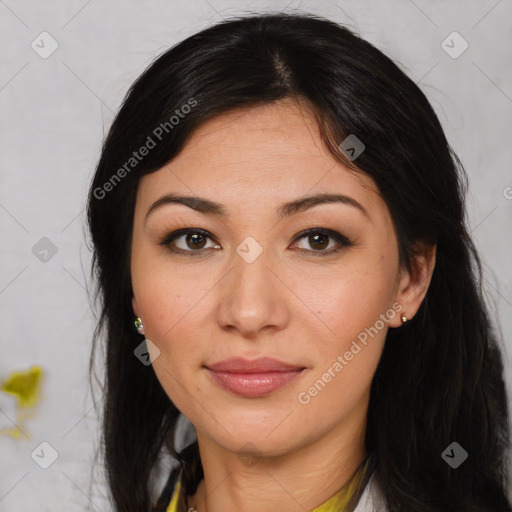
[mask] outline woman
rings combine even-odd
[[[109,488],[117,511],[145,510],[213,512],[287,510],[342,511],[510,511],[508,488],[509,424],[501,356],[482,296],[480,263],[463,218],[466,176],[424,94],[388,57],[344,27],[312,15],[267,14],[227,20],[186,39],[160,56],[133,84],[107,136],[89,193],[88,218],[102,310],[95,337],[106,334],[106,371],[103,434]],[[197,440],[178,451],[176,424],[181,415],[190,420]],[[155,488],[158,464],[167,453],[178,461],[163,491]]]

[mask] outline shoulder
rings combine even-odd
[[[383,499],[373,474],[365,488],[354,511],[355,512],[386,512],[387,510]]]

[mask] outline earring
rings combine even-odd
[[[144,330],[143,332],[144,327],[142,323],[142,321],[140,317],[137,317],[134,322],[134,324],[139,334],[144,334]]]
[[[405,324],[408,320],[408,318],[403,314],[402,313],[401,318],[402,324]]]

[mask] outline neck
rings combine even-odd
[[[199,512],[266,512],[270,510],[312,510],[330,498],[348,483],[367,455],[364,446],[365,417],[351,425],[344,425],[312,443],[306,444],[291,452],[277,456],[245,457],[223,448],[198,430],[197,435],[204,475],[195,494],[188,498],[188,503]]]

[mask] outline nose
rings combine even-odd
[[[289,321],[290,314],[289,303],[292,294],[285,284],[286,280],[275,267],[270,268],[268,254],[264,251],[253,261],[249,258],[242,257],[237,253],[233,258],[233,266],[220,284],[218,312],[218,324],[224,330],[236,332],[241,336],[254,340],[272,331],[278,331],[285,328]]]

